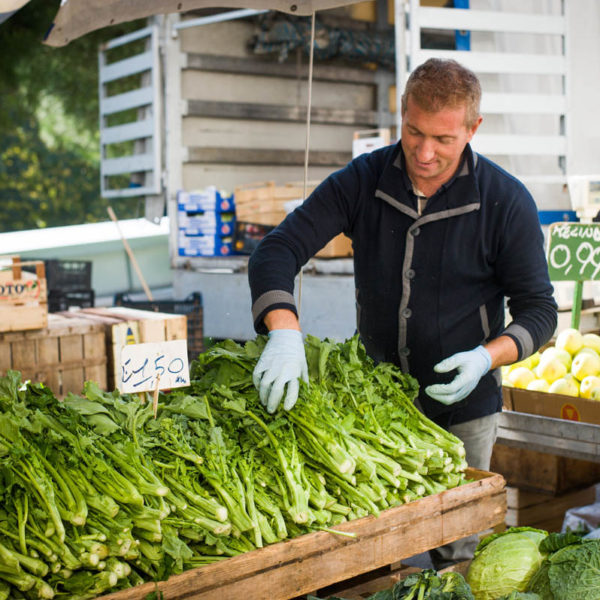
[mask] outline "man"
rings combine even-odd
[[[353,240],[358,333],[372,359],[395,363],[420,381],[418,402],[425,415],[464,440],[468,464],[487,471],[496,434],[496,417],[502,406],[499,367],[530,356],[553,335],[556,325],[556,308],[543,248],[543,237],[533,199],[521,183],[488,159],[473,152],[469,144],[481,123],[479,108],[481,89],[476,75],[453,60],[430,59],[411,73],[402,98],[401,142],[355,159],[344,168],[328,177],[297,210],[261,242],[248,263],[255,329],[270,336],[253,376],[266,410],[274,413],[285,392],[284,408],[290,410],[296,402],[300,378],[307,381],[306,363],[293,295],[294,278],[304,263],[340,231]],[[442,551],[437,567],[469,556],[469,552]],[[504,326],[504,300],[506,296],[513,322]]]

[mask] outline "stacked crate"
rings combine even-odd
[[[504,476],[507,483],[507,503],[506,526],[529,526],[552,531],[560,531],[566,511],[571,508],[595,503],[596,485],[600,480],[600,463],[592,462],[539,452],[533,450],[496,444],[493,451],[490,470]]]
[[[47,324],[41,329],[0,333],[0,375],[5,375],[9,369],[21,372],[22,379],[46,384],[57,397],[61,398],[70,393],[81,394],[85,380],[95,380],[101,388],[105,388],[107,381],[107,363],[104,326],[73,316],[69,318],[62,315],[50,313],[47,317]]]
[[[95,295],[92,285],[92,262],[83,260],[61,259],[45,259],[45,264],[48,287],[48,303],[50,312],[58,312],[67,310],[72,307],[93,307],[95,302]]]
[[[18,256],[13,257],[6,257],[6,262],[0,263],[0,332],[40,329],[46,326],[48,314],[47,297],[47,285],[44,264],[40,261],[21,262]],[[31,268],[33,273],[26,272],[26,268]]]
[[[179,191],[177,199],[178,207],[178,255],[183,256],[226,256],[232,254],[233,250],[232,244],[235,225],[235,210],[233,196],[229,196],[211,186],[202,191],[194,192]]]
[[[284,219],[286,215],[302,202],[304,195],[304,184],[290,182],[283,185],[277,185],[272,181],[237,186],[234,195],[237,221],[234,239],[234,249],[238,252],[244,254],[250,254],[264,236]],[[326,258],[347,257],[352,255],[352,247],[350,239],[340,233],[315,255],[318,258]],[[319,182],[309,182],[307,186],[307,196],[314,190]]]

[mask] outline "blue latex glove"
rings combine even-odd
[[[283,406],[285,410],[291,410],[297,401],[299,388],[299,377],[308,384],[308,371],[301,331],[289,329],[276,329],[269,332],[269,339],[253,372],[253,382],[259,393],[261,402],[266,408],[269,413],[274,413],[282,398],[287,385],[287,390]]]
[[[454,354],[435,365],[434,370],[439,373],[445,373],[455,369],[459,372],[449,384],[434,384],[425,388],[425,392],[434,399],[446,405],[450,405],[460,401],[469,395],[477,385],[483,375],[489,371],[492,361],[490,353],[481,345],[473,350]]]

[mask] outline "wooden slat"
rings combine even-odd
[[[481,105],[481,113],[486,114],[551,114],[558,115],[565,114],[567,109],[566,95],[550,94],[486,93],[482,96]]]
[[[567,65],[566,58],[561,55],[504,53],[460,51],[438,50],[420,50],[415,57],[415,66],[431,58],[454,59],[477,73],[501,73],[546,75],[551,74],[562,75],[566,73]]]
[[[372,516],[340,524],[336,529],[356,534],[354,538],[323,532],[316,532],[227,559],[221,562],[194,569],[158,584],[158,589],[171,599],[204,600],[220,600],[227,598],[286,600],[378,568],[503,522],[506,508],[506,498],[503,477],[470,469],[469,474],[478,480],[471,483],[398,507],[384,511],[377,517]],[[139,600],[155,590],[155,583],[150,583],[102,597],[106,600]]]
[[[187,53],[185,57],[184,69],[253,75],[292,78],[301,78],[306,79],[308,75],[308,66],[304,64],[299,67],[295,64],[262,61],[243,58],[194,53]],[[333,66],[314,65],[313,80],[322,81],[350,83],[375,84],[375,77],[376,71],[372,70]]]
[[[280,166],[285,165],[304,165],[304,150],[234,148],[228,147],[187,147],[187,163],[243,164],[272,165]],[[311,151],[309,157],[309,165],[314,166],[345,166],[351,159],[353,155],[349,152],[323,151]]]
[[[481,11],[469,9],[455,9],[427,7],[420,7],[418,13],[419,27],[425,28],[497,32],[548,34],[563,35],[566,31],[565,18],[560,15],[540,15],[499,11]]]
[[[221,118],[252,119],[270,121],[285,121],[302,123],[306,121],[306,107],[235,102],[224,102],[197,100],[187,100],[184,112],[186,116]],[[316,123],[321,123],[377,127],[377,115],[375,111],[320,107],[313,107],[311,111],[311,122]]]

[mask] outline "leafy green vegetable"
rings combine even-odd
[[[309,337],[305,343],[312,384],[301,384],[299,401],[293,411],[270,415],[263,409],[251,377],[266,340],[262,336],[242,346],[228,339],[194,361],[190,387],[159,395],[156,419],[150,402],[142,403],[138,397],[103,391],[93,382],[86,382],[82,396],[71,394],[60,403],[48,388],[39,384],[23,385],[16,371],[0,378],[0,598],[8,586],[10,596],[22,593],[49,599],[54,595],[81,600],[175,574],[315,530],[337,532],[339,523],[378,512],[464,483],[465,449],[459,440],[424,417],[412,404],[418,388],[414,379],[388,364],[373,364],[356,337],[341,344]],[[448,578],[433,578],[426,584],[441,595],[459,585]],[[452,591],[452,596],[436,595],[434,599],[463,598]]]
[[[474,600],[470,588],[461,574],[453,572],[445,573],[441,575],[430,569],[428,569],[408,576],[390,588],[377,592],[370,596],[365,600]],[[327,600],[345,600],[338,597],[330,596]],[[306,600],[320,600],[317,598],[309,595]]]
[[[514,591],[510,594],[498,599],[499,600],[541,600],[539,596],[535,593],[523,592]]]
[[[483,540],[476,550],[474,558],[470,564],[466,579],[470,586],[476,600],[495,600],[514,591],[525,592],[531,578],[541,565],[544,557],[539,548],[540,544],[547,536],[547,532],[531,528],[512,528]]]
[[[580,540],[572,544],[561,547],[548,557],[538,572],[532,579],[529,586],[529,590],[538,594],[541,600],[596,600],[600,599],[600,540]],[[561,539],[565,542],[569,539],[565,536]]]

